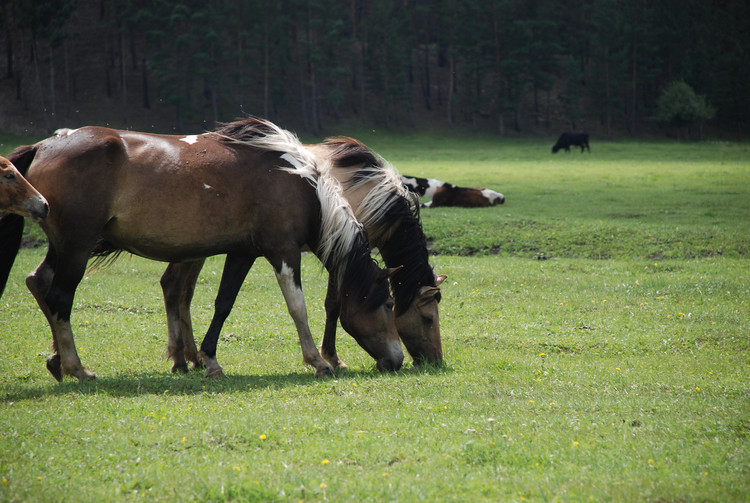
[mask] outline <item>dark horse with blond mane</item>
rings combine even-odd
[[[22,217],[28,217],[37,222],[45,219],[50,209],[45,198],[29,183],[9,160],[0,155],[0,212],[10,212]],[[23,225],[23,218],[15,218],[12,225],[0,230],[0,263],[8,262],[12,267],[21,239],[21,233],[18,228],[22,231]],[[0,295],[1,297],[10,271],[10,266],[5,270],[0,270]]]
[[[18,148],[9,157],[50,204],[50,215],[41,225],[49,239],[49,249],[44,260],[26,281],[52,328],[54,354],[47,360],[47,367],[58,381],[66,374],[85,380],[95,376],[81,364],[76,350],[70,320],[74,293],[86,270],[89,257],[125,251],[152,259],[173,263],[199,261],[210,255],[228,254],[222,285],[228,280],[226,272],[235,266],[247,272],[257,257],[264,256],[271,263],[298,333],[304,361],[315,368],[317,375],[332,375],[333,369],[319,354],[309,330],[300,276],[301,249],[307,245],[325,265],[336,284],[344,327],[374,359],[381,370],[398,370],[404,357],[393,319],[393,301],[388,293],[387,272],[380,270],[370,256],[366,236],[336,184],[292,134],[258,118],[234,122],[214,132],[188,137],[147,134],[91,126],[61,133],[32,146]],[[0,229],[6,225],[15,214],[0,219]],[[218,327],[212,322],[207,338]]]
[[[396,271],[390,277],[391,287],[395,300],[395,320],[399,335],[414,361],[436,363],[443,359],[438,310],[441,295],[439,286],[446,276],[437,276],[429,264],[426,241],[419,218],[419,206],[406,189],[392,166],[362,143],[350,137],[329,138],[325,143],[305,146],[342,185],[344,195],[368,233],[371,245],[378,248],[387,266]],[[206,338],[201,346],[201,353],[197,352],[191,327],[189,306],[202,261],[186,263],[170,264],[162,279],[169,326],[170,344],[172,351],[184,351],[185,359],[198,367],[204,363],[200,360],[208,355],[215,358],[217,340]],[[327,316],[321,355],[336,368],[347,368],[336,352],[335,338],[340,304],[334,284],[330,282],[325,304]],[[231,295],[219,294],[222,299],[234,301],[246,274],[234,269],[231,274],[225,274],[227,289],[231,289]],[[217,302],[217,315],[225,320],[231,309],[231,302]],[[207,375],[220,374],[220,368],[208,368]]]

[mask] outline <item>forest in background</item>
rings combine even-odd
[[[750,129],[750,3],[742,0],[339,0],[0,0],[0,132],[47,135],[57,128],[93,124],[160,132],[195,132],[246,114],[265,116],[290,129],[320,135],[333,128],[374,126],[398,129],[433,128],[482,131],[499,135],[556,134],[565,129],[585,128],[601,137],[675,133],[655,121],[658,100],[665,87],[676,81],[686,83],[716,111],[707,127],[736,139]]]

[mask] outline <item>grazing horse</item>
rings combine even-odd
[[[461,187],[435,179],[420,178],[402,175],[400,180],[406,188],[420,197],[427,197],[432,199],[421,206],[426,207],[453,206],[458,207],[484,207],[497,205],[505,203],[505,196],[493,190],[485,188],[473,188]]]
[[[438,311],[438,303],[441,297],[439,286],[446,277],[436,276],[429,264],[425,237],[419,220],[418,207],[401,183],[392,166],[361,143],[350,138],[332,138],[321,144],[306,146],[343,186],[344,195],[368,233],[371,245],[378,248],[387,266],[397,269],[390,277],[391,287],[395,300],[395,323],[402,341],[415,361],[439,362],[443,359]],[[179,370],[187,371],[187,361],[192,361],[195,366],[201,365],[194,342],[189,311],[189,305],[202,262],[170,264],[162,280],[167,310],[171,349],[175,352],[184,352],[184,364]],[[335,285],[330,283],[325,303],[327,316],[321,355],[336,368],[347,368],[336,353],[335,338],[339,307]],[[240,277],[236,279],[240,284],[245,277]]]
[[[95,377],[79,362],[70,322],[74,291],[84,275],[89,256],[103,257],[123,251],[170,263],[196,261],[215,254],[227,254],[227,265],[221,281],[221,291],[233,283],[232,270],[248,271],[257,257],[264,256],[272,266],[298,333],[304,361],[315,368],[317,375],[331,375],[333,370],[316,349],[309,329],[300,276],[301,247],[309,245],[333,277],[342,303],[342,324],[376,360],[380,369],[399,369],[404,357],[394,322],[386,272],[380,270],[370,256],[365,233],[340,194],[338,186],[319,170],[316,162],[293,135],[266,121],[248,118],[207,134],[182,137],[87,127],[54,136],[32,146],[18,148],[10,157],[29,180],[50,202],[51,212],[41,225],[49,239],[49,249],[44,260],[26,281],[52,328],[54,354],[47,360],[47,368],[58,381],[68,374],[81,380]],[[215,318],[206,337],[218,327]]]
[[[429,263],[426,241],[419,218],[419,207],[401,182],[392,166],[360,142],[350,138],[330,138],[322,144],[306,146],[320,160],[330,159],[330,163],[324,163],[344,188],[344,195],[354,209],[356,217],[366,227],[372,246],[378,248],[386,266],[398,268],[390,280],[395,302],[396,325],[400,336],[409,353],[416,362],[439,362],[443,359],[437,303],[441,300],[440,284],[447,278],[443,275],[437,277]],[[338,313],[333,297],[335,290],[329,285],[326,303],[327,319],[321,353],[334,365],[343,365],[336,352],[335,336]]]
[[[586,148],[590,154],[589,139],[589,134],[584,131],[580,132],[565,132],[561,134],[556,143],[552,148],[552,153],[556,153],[561,149],[563,149],[570,154],[570,146],[581,146],[581,152],[582,154]]]
[[[0,156],[0,212],[8,212],[23,217],[28,217],[37,222],[46,218],[49,208],[47,201],[21,174],[9,160]],[[20,218],[13,218],[14,225],[0,229],[0,264],[7,264],[7,267],[0,267],[0,297],[1,297],[19,246],[22,235],[18,228],[22,231],[24,220]]]

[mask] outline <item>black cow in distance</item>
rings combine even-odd
[[[552,148],[552,153],[556,153],[561,149],[565,149],[569,154],[571,146],[581,146],[581,154],[587,148],[590,154],[589,139],[589,134],[584,131],[580,132],[564,132],[559,138],[556,143]]]

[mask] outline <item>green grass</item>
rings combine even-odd
[[[166,324],[158,281],[165,265],[128,257],[82,281],[76,296],[72,322],[81,358],[99,377],[93,383],[55,382],[44,369],[50,338],[48,325],[23,280],[43,257],[43,248],[21,251],[0,307],[0,501],[416,501],[747,501],[750,497],[750,333],[748,237],[750,174],[748,146],[735,144],[594,143],[594,153],[551,156],[548,145],[533,141],[506,142],[382,136],[359,135],[407,174],[428,175],[466,185],[487,185],[507,195],[505,206],[479,210],[437,209],[423,211],[424,228],[438,254],[431,258],[437,272],[448,274],[440,309],[446,365],[379,375],[372,360],[344,333],[340,338],[340,353],[352,369],[329,380],[316,380],[302,361],[294,328],[267,262],[261,261],[252,269],[219,345],[219,358],[230,378],[208,381],[198,372],[173,377],[165,360]],[[208,325],[221,272],[222,258],[212,258],[202,272],[192,307],[198,337]],[[313,257],[305,256],[303,281],[314,335],[323,333],[325,278]]]

